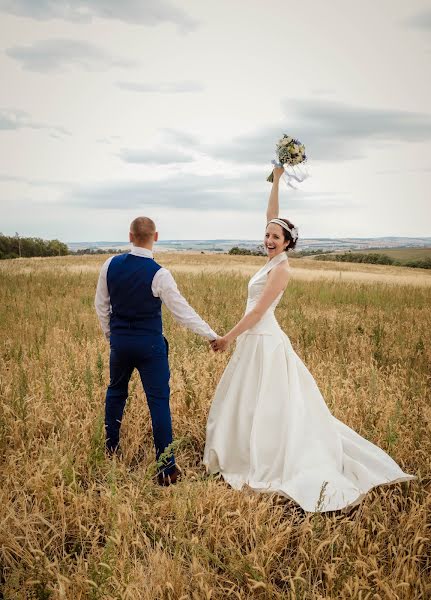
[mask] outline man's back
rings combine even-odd
[[[132,334],[143,335],[162,334],[161,308],[162,303],[160,298],[153,296],[152,285],[155,274],[162,268],[151,258],[141,257],[128,253],[113,257],[109,264],[107,272],[107,283],[111,305],[110,328],[112,333],[128,335]]]

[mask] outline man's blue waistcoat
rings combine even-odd
[[[115,256],[110,262],[107,273],[107,283],[111,306],[110,329],[112,334],[135,335],[162,335],[161,300],[153,296],[151,287],[154,276],[161,267],[153,259],[134,255],[128,253]]]

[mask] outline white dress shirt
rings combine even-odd
[[[218,336],[201,317],[197,314],[180,293],[176,283],[170,271],[162,267],[156,273],[152,282],[152,292],[154,297],[159,297],[175,318],[177,322],[198,334],[210,340],[215,340]],[[109,340],[110,330],[110,318],[111,310],[110,299],[107,282],[107,273],[109,265],[113,257],[106,260],[101,269],[97,286],[95,298],[95,308],[105,337]],[[149,250],[141,247],[133,246],[131,252],[132,255],[148,258],[153,258],[153,253]]]

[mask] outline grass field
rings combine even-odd
[[[382,248],[354,250],[351,252],[362,254],[383,254],[399,262],[403,265],[410,261],[423,260],[431,257],[431,248],[412,248],[402,247],[400,248]]]
[[[133,376],[122,432],[124,459],[106,460],[103,450],[103,404],[108,375],[109,349],[100,332],[92,304],[98,271],[105,257],[6,260],[0,266],[0,409],[1,491],[0,551],[2,597],[9,599],[223,599],[427,599],[431,597],[431,396],[430,392],[431,336],[431,294],[429,273],[406,274],[403,267],[317,263],[310,259],[292,260],[292,279],[276,312],[278,320],[314,376],[333,414],[390,454],[404,470],[417,476],[416,482],[377,488],[350,514],[305,514],[291,500],[233,490],[216,477],[207,477],[201,464],[206,420],[214,389],[230,356],[212,353],[204,340],[181,328],[165,313],[165,334],[170,342],[172,409],[178,461],[186,477],[177,486],[164,489],[153,484],[154,460],[149,414],[137,376]],[[184,295],[217,332],[223,333],[241,317],[244,309],[248,276],[264,262],[258,257],[159,254],[158,261],[171,268]]]
[[[361,250],[360,252],[365,254],[368,253],[382,253],[387,255],[396,260],[402,262],[406,262],[412,260],[419,260],[427,258],[431,258],[431,248],[407,248],[404,247],[400,248],[380,248],[372,250]]]

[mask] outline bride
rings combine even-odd
[[[220,473],[233,488],[240,489],[245,485],[256,491],[275,492],[296,501],[305,511],[319,512],[350,508],[359,503],[370,489],[378,485],[415,479],[403,471],[384,451],[359,435],[331,414],[311,374],[295,352],[288,338],[277,323],[274,311],[289,280],[289,268],[286,251],[295,247],[298,232],[289,220],[279,218],[278,186],[284,168],[274,168],[274,179],[267,207],[267,224],[264,242],[269,260],[249,281],[245,316],[224,336],[211,343],[214,350],[223,352],[236,339],[237,345],[217,387],[208,418],[204,456],[203,461],[209,473]]]

